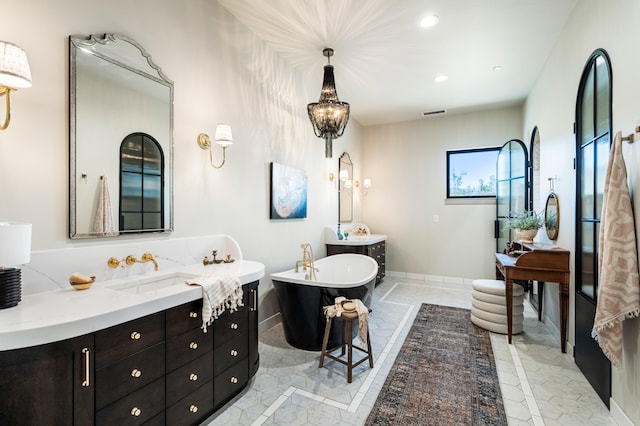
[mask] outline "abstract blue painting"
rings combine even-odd
[[[270,219],[293,219],[306,218],[307,214],[307,179],[305,171],[281,164],[272,162],[270,166],[271,176]]]

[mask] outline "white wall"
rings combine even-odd
[[[640,93],[638,31],[638,17],[640,13],[640,3],[636,0],[615,0],[604,2],[596,0],[582,0],[577,6],[560,37],[525,105],[524,124],[524,134],[529,136],[535,125],[539,127],[541,139],[541,181],[545,181],[548,176],[559,176],[555,188],[560,200],[561,216],[560,234],[556,244],[575,252],[575,172],[572,167],[575,154],[575,140],[572,129],[575,118],[576,97],[581,75],[587,59],[596,48],[604,48],[610,56],[612,64],[613,90],[613,129],[622,131],[624,135],[631,133],[640,120],[640,111],[638,97]],[[634,424],[640,424],[640,407],[637,403],[640,398],[640,338],[640,320],[625,320],[624,369],[612,368],[612,407],[619,406]],[[624,143],[624,153],[630,183],[633,188],[640,188],[640,145]],[[572,272],[571,308],[569,326],[569,339],[571,343],[575,342],[574,327],[574,276]],[[558,312],[556,292],[548,291],[546,312]],[[640,221],[640,199],[635,197],[634,204],[637,234]]]
[[[373,186],[363,201],[363,220],[377,233],[387,234],[387,270],[419,274],[463,278],[491,278],[495,276],[495,241],[493,227],[496,212],[495,199],[480,204],[472,202],[456,204],[446,202],[446,151],[472,148],[499,147],[509,140],[522,138],[522,107],[514,106],[506,108],[454,115],[448,115],[389,125],[369,126],[364,129],[363,150],[364,174],[372,179]],[[439,221],[434,223],[434,215],[439,216]]]
[[[68,240],[68,36],[110,32],[126,35],[140,43],[175,84],[174,150],[175,154],[175,231],[171,236],[147,237],[151,240],[227,233],[239,242],[245,258],[265,263],[268,273],[293,267],[300,254],[300,242],[310,242],[318,258],[324,255],[322,234],[324,226],[337,222],[337,195],[328,180],[329,171],[337,174],[339,154],[349,151],[357,169],[361,164],[361,127],[352,119],[343,137],[334,142],[334,159],[325,159],[323,141],[315,137],[306,114],[306,104],[318,99],[324,62],[319,54],[317,81],[307,82],[214,1],[141,0],[137,1],[24,0],[3,3],[3,12],[12,17],[2,24],[2,39],[13,42],[25,49],[29,58],[33,80],[33,88],[20,90],[12,95],[12,122],[7,130],[0,133],[0,220],[33,222],[32,248],[36,250],[55,249],[121,242],[124,237],[114,240]],[[269,163],[273,161],[304,169],[308,176],[308,217],[303,220],[269,221]],[[197,146],[196,139],[199,132],[213,133],[217,122],[231,123],[235,142],[227,151],[227,163],[221,170],[214,170],[209,164],[208,153]],[[261,283],[260,313],[263,319],[279,310],[270,288],[270,281],[267,276]],[[360,209],[357,203],[354,216],[360,219]]]

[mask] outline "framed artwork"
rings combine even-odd
[[[281,164],[272,162],[270,166],[271,185],[270,200],[270,219],[293,219],[306,218],[307,214],[307,179],[305,171]]]

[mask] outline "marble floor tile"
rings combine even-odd
[[[203,424],[212,426],[223,425],[337,425],[358,426],[364,424],[392,365],[412,324],[420,304],[427,303],[466,308],[471,307],[471,288],[469,284],[454,282],[431,282],[392,277],[388,277],[375,289],[369,323],[375,367],[371,370],[366,363],[356,367],[351,385],[346,382],[346,366],[333,362],[325,362],[325,368],[318,368],[319,353],[295,349],[286,342],[281,323],[259,335],[260,369],[247,388],[221,411]],[[560,353],[559,342],[543,323],[537,321],[537,314],[525,300],[525,319],[524,332],[514,337],[512,346],[508,344],[505,335],[491,334],[491,341],[507,417],[510,425],[615,425],[607,409],[590,386],[569,355]]]

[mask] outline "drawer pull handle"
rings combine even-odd
[[[142,411],[137,407],[133,407],[130,412],[131,416],[137,417],[141,415]]]
[[[193,311],[192,310],[189,314],[189,317],[192,318],[196,318],[198,317],[198,313]]]
[[[230,355],[235,357],[239,354],[238,353],[237,351],[232,349],[230,352]]]
[[[133,369],[131,372],[131,376],[135,378],[139,378],[140,377],[142,373],[141,371],[137,369]]]
[[[133,332],[132,332],[130,336],[132,340],[139,340],[141,338],[141,334],[139,332],[135,331]]]
[[[230,382],[234,384],[238,383],[238,379],[237,378],[232,376],[230,380]]]
[[[89,387],[90,385],[90,353],[89,349],[85,347],[81,350],[84,355],[85,377],[81,384],[84,387]]]
[[[198,348],[198,344],[196,342],[192,342],[189,344],[189,348],[195,350]]]
[[[189,410],[190,412],[195,413],[198,411],[198,407],[196,405],[192,404],[191,406],[190,404]]]
[[[236,330],[234,329],[238,329],[238,324],[236,323],[231,323],[230,326],[230,328]]]

